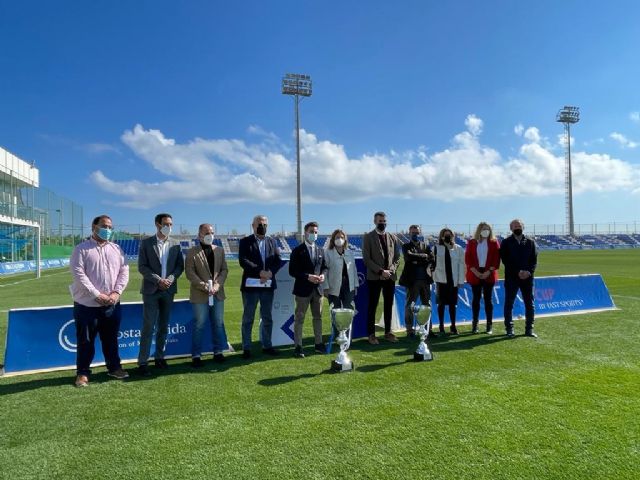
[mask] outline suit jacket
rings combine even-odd
[[[474,285],[480,285],[480,280],[471,270],[471,268],[479,269],[479,262],[477,252],[478,240],[472,239],[468,242],[465,254],[466,272],[466,279],[469,284]],[[500,266],[500,255],[499,251],[500,247],[497,240],[487,240],[488,245],[487,257],[485,266],[486,270],[492,267],[496,270],[485,279],[486,282],[495,284],[498,279],[498,270]]]
[[[139,250],[138,263],[138,271],[142,274],[143,278],[140,293],[146,295],[155,294],[158,290],[158,282],[161,280],[162,268],[160,261],[156,234],[141,241]],[[180,245],[169,238],[168,240],[169,244],[166,277],[173,275],[174,281],[167,291],[174,295],[177,293],[177,281],[184,269],[184,261]]]
[[[367,268],[367,280],[381,280],[381,270],[390,270],[392,275],[391,278],[394,282],[397,278],[396,272],[399,265],[400,257],[400,249],[397,238],[393,235],[387,232],[383,234],[386,238],[387,245],[389,254],[387,263],[385,265],[383,250],[379,240],[376,229],[364,235],[362,244],[363,260]]]
[[[454,244],[453,248],[449,250],[451,262],[453,281],[454,286],[462,286],[465,282],[465,262],[464,258],[465,254],[465,250],[457,244]],[[436,263],[436,267],[433,274],[434,281],[438,283],[447,283],[446,272],[445,248],[449,248],[444,245],[436,245],[435,249]]]
[[[190,283],[190,302],[199,304],[208,302],[209,295],[208,280],[212,280],[214,284],[218,284],[220,287],[215,297],[219,300],[225,300],[224,284],[228,274],[228,269],[223,249],[212,244],[214,256],[214,272],[211,272],[209,266],[203,247],[199,245],[190,248],[186,254],[185,269],[186,276]]]
[[[418,269],[423,269],[426,273],[426,282],[433,283],[429,270],[436,263],[430,247],[424,241],[420,241],[417,245],[410,241],[402,245],[402,249],[404,260],[404,267],[399,282],[400,285],[408,287],[415,283]]]
[[[259,274],[261,270],[270,271],[273,275],[270,289],[277,289],[276,274],[282,265],[282,261],[280,257],[280,252],[275,240],[271,237],[265,236],[265,260],[264,264],[260,252],[257,238],[254,234],[241,239],[239,242],[239,263],[243,270],[241,285],[241,291],[256,291],[265,287],[245,287],[246,278],[259,278]]]
[[[289,274],[295,279],[292,293],[297,296],[304,297],[310,296],[315,288],[322,296],[322,283],[317,284],[311,283],[308,279],[309,274],[326,275],[327,269],[324,252],[323,248],[318,245],[315,246],[316,250],[316,259],[311,258],[306,242],[303,242],[293,249],[290,256],[289,267]]]

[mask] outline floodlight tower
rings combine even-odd
[[[297,235],[300,242],[303,234],[302,229],[301,198],[301,188],[300,143],[299,108],[299,104],[302,99],[299,97],[310,97],[312,93],[312,83],[310,75],[300,74],[294,74],[286,73],[282,80],[282,94],[292,96],[294,101],[296,139],[296,161],[297,171],[296,175],[297,195]]]
[[[565,105],[558,113],[556,117],[556,121],[564,124],[565,136],[564,135],[565,147],[565,189],[566,211],[566,222],[570,235],[574,236],[574,221],[572,195],[571,151],[570,144],[571,140],[570,133],[570,125],[579,122],[579,107]]]

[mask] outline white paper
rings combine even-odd
[[[272,280],[270,279],[269,279],[264,283],[263,284],[259,278],[247,278],[245,284],[246,287],[258,287],[267,288],[271,287]]]
[[[214,298],[213,295],[209,295],[208,300],[208,302],[209,306],[213,306],[214,302]],[[209,292],[211,291],[213,284],[212,279],[208,280],[208,286]]]

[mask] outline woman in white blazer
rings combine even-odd
[[[436,284],[436,294],[439,325],[439,332],[442,337],[445,333],[444,322],[444,315],[445,307],[448,306],[450,322],[450,332],[454,335],[458,334],[456,326],[456,310],[458,298],[458,288],[464,285],[466,269],[465,264],[465,253],[464,249],[455,243],[455,236],[453,231],[448,228],[444,228],[439,232],[438,243],[435,248],[436,258],[436,265],[433,275],[433,279]]]
[[[330,238],[328,247],[325,251],[325,262],[327,270],[323,286],[324,292],[333,308],[344,308],[355,309],[353,302],[356,288],[358,287],[359,283],[353,252],[348,247],[348,239],[346,233],[340,229],[336,229],[332,234]]]

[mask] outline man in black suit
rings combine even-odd
[[[239,243],[239,263],[243,270],[241,289],[243,304],[242,331],[243,359],[251,358],[251,335],[257,304],[260,303],[261,329],[263,352],[270,355],[278,355],[277,351],[273,348],[271,339],[273,322],[272,317],[272,308],[274,291],[277,287],[275,275],[282,265],[279,249],[274,239],[266,235],[268,226],[268,220],[266,216],[258,215],[253,218],[252,226],[254,234],[241,239]]]
[[[173,223],[171,215],[162,212],[155,217],[156,234],[143,240],[140,245],[138,261],[138,269],[143,277],[141,291],[143,298],[143,322],[141,331],[140,346],[137,372],[147,377],[150,373],[147,367],[154,327],[156,326],[155,364],[156,368],[167,368],[167,364],[164,358],[168,328],[173,300],[177,290],[177,280],[184,270],[184,261],[179,243],[173,242],[170,238]]]
[[[518,290],[521,291],[525,309],[525,335],[531,337],[538,337],[534,330],[534,274],[537,264],[538,247],[534,239],[523,234],[524,222],[519,219],[513,219],[510,224],[512,235],[504,239],[500,246],[500,256],[505,269],[504,278],[505,297],[504,310],[504,320],[507,337],[514,337],[514,325],[512,317],[513,307]]]
[[[398,283],[406,288],[405,317],[405,324],[408,336],[412,337],[414,336],[412,303],[419,297],[423,306],[430,306],[430,286],[433,282],[429,270],[434,265],[434,257],[430,248],[424,241],[420,234],[420,227],[412,224],[409,228],[410,241],[402,245],[402,249],[404,260],[404,267]]]
[[[307,309],[311,306],[315,344],[315,352],[320,353],[325,353],[325,347],[322,337],[322,285],[327,269],[324,259],[324,249],[316,244],[318,233],[318,223],[310,222],[304,226],[305,236],[304,241],[291,252],[289,267],[289,273],[295,280],[293,288],[296,303],[294,319],[294,357],[305,358],[302,346],[302,334],[304,319]]]

